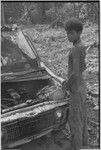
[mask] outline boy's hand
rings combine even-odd
[[[69,89],[68,80],[65,80],[62,84],[62,89],[63,91],[67,91]]]

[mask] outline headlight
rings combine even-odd
[[[2,128],[1,131],[1,142],[2,146],[6,144],[7,137],[7,133],[6,129]]]
[[[61,119],[63,115],[63,113],[61,109],[57,109],[59,110],[56,110],[55,115],[56,119]]]

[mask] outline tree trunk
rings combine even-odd
[[[2,2],[1,5],[1,24],[2,26],[6,23],[5,18],[4,7]]]
[[[78,5],[77,18],[79,18],[80,11],[83,5],[83,3],[81,2],[79,2]]]
[[[38,16],[40,20],[40,23],[43,23],[45,21],[46,17],[45,7],[45,3],[43,2],[37,4],[37,8],[39,16]]]
[[[32,16],[30,11],[31,11],[29,8],[29,3],[26,2],[26,5],[25,3],[27,11],[30,19],[31,23],[33,23]]]
[[[76,17],[76,7],[74,2],[73,5],[73,16]]]

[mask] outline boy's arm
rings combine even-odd
[[[73,71],[69,79],[63,82],[62,86],[63,88],[63,90],[68,90],[71,84],[76,81],[79,77],[79,54],[80,56],[79,48],[73,48],[72,51],[73,49],[73,54],[72,52],[73,58]]]

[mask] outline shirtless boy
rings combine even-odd
[[[80,150],[80,148],[88,146],[88,138],[87,123],[87,119],[85,103],[86,99],[86,88],[85,83],[83,77],[83,72],[86,68],[85,60],[86,52],[86,48],[81,41],[80,37],[83,30],[83,26],[81,22],[78,20],[74,18],[74,19],[72,18],[65,23],[65,28],[67,35],[69,41],[73,43],[73,47],[70,49],[68,61],[68,80],[65,80],[62,85],[63,86],[63,90],[69,90],[70,94],[70,103],[69,118],[69,122],[71,133],[71,145],[70,150]]]

